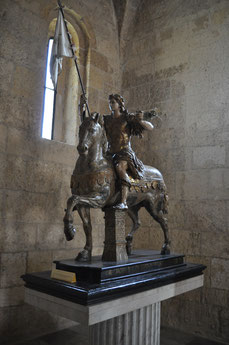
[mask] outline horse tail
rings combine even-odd
[[[162,210],[164,214],[168,214],[169,199],[167,192],[168,191],[165,191],[163,201],[163,205]]]

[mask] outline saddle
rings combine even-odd
[[[155,168],[148,166],[145,165],[144,174],[143,178],[141,179],[134,179],[130,176],[129,175],[130,185],[130,192],[146,192],[151,189],[155,189],[154,190],[158,189],[160,190],[165,189],[165,184],[162,176],[160,172]]]

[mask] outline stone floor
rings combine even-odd
[[[77,332],[77,327],[72,327],[74,328],[66,329],[61,331],[46,335],[40,337],[32,340],[22,341],[11,343],[6,345],[84,345],[84,340],[82,336],[81,338]],[[161,328],[161,345],[224,345],[229,343],[221,343],[205,339],[192,335],[186,333],[171,329],[165,328]],[[138,345],[144,345],[143,343]]]

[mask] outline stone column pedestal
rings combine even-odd
[[[147,345],[160,345],[160,301],[151,305],[133,311],[108,320],[90,326],[88,334],[85,338],[86,345],[138,345],[142,344]]]
[[[107,208],[105,211],[105,233],[104,250],[102,258],[103,261],[124,262],[128,261],[128,256],[126,251],[125,228],[125,211],[119,210],[112,208]]]
[[[194,277],[151,289],[106,301],[106,300],[88,305],[82,305],[50,294],[50,288],[47,294],[27,287],[25,289],[25,302],[39,308],[74,321],[78,324],[76,331],[78,333],[76,341],[76,345],[160,345],[160,303],[164,300],[203,286],[203,275]],[[75,284],[70,284],[69,289],[75,289]],[[35,277],[31,275],[31,285]],[[107,297],[106,292],[103,297]],[[68,296],[71,296],[70,290]]]

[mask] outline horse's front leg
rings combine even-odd
[[[65,211],[65,215],[63,219],[64,223],[64,231],[67,242],[73,239],[76,231],[73,225],[73,219],[72,214],[73,210],[77,203],[78,199],[78,197],[74,195],[73,195],[68,199],[67,204],[67,208]]]
[[[83,223],[83,226],[86,238],[86,243],[83,250],[80,252],[76,258],[77,261],[89,261],[91,260],[92,250],[92,230],[90,212],[90,208],[85,206],[78,206],[78,208],[77,209]]]

